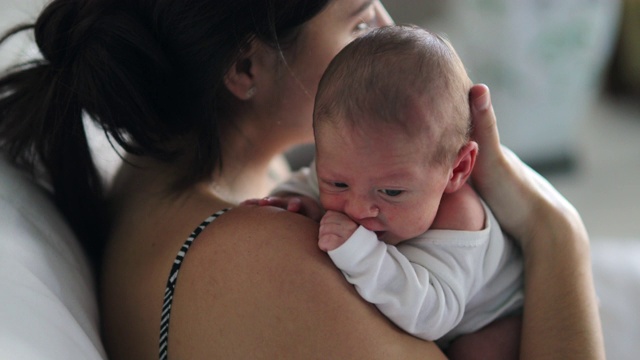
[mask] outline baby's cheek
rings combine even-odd
[[[430,224],[425,218],[414,213],[415,214],[404,214],[404,216],[398,214],[388,217],[389,224],[390,224],[396,234],[405,240],[413,238],[418,236],[426,232],[429,228]]]
[[[320,197],[320,201],[321,205],[325,211],[332,210],[338,212],[344,212],[344,208],[341,204],[340,198],[336,196],[332,195],[323,194],[321,193]]]

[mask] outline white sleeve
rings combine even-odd
[[[462,288],[449,278],[439,275],[447,273],[447,269],[451,267],[438,258],[425,254],[430,266],[439,268],[438,275],[421,264],[411,262],[395,247],[378,240],[374,233],[361,226],[343,245],[328,253],[336,266],[341,269],[348,281],[355,286],[360,295],[369,302],[377,306],[380,311],[402,329],[414,335],[427,340],[437,340],[458,324],[462,318],[465,309],[466,297]]]
[[[309,197],[319,202],[319,190],[316,172],[315,169],[315,161],[310,164],[310,167],[304,167],[293,173],[290,179],[279,185],[271,191],[271,194],[283,193],[290,193],[297,194]]]

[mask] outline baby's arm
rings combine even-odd
[[[304,167],[293,174],[287,181],[280,184],[270,192],[270,196],[260,199],[250,199],[243,202],[244,205],[273,206],[304,215],[318,222],[324,213],[319,201],[319,193],[315,171],[315,163],[312,163],[310,167]]]
[[[448,264],[438,257],[428,254],[420,255],[429,265],[430,269],[411,261],[395,248],[378,240],[375,233],[360,226],[351,237],[340,246],[328,252],[335,265],[340,268],[349,282],[355,286],[359,294],[367,301],[377,306],[380,311],[402,329],[418,337],[429,340],[435,340],[447,333],[461,321],[464,312],[466,300],[469,296],[466,292],[468,287],[457,285],[458,279],[446,274],[458,265]],[[458,276],[466,276],[459,271],[453,271]]]

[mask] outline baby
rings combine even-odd
[[[490,210],[467,182],[473,168],[478,150],[477,144],[469,139],[470,129],[469,90],[472,84],[459,57],[449,43],[440,37],[419,28],[395,26],[378,29],[354,41],[336,56],[324,74],[317,93],[314,114],[314,130],[316,145],[316,164],[295,174],[294,178],[276,189],[273,197],[257,202],[285,207],[320,219],[319,244],[362,297],[373,304],[402,329],[423,339],[436,340],[443,348],[458,336],[479,330],[500,317],[518,313],[523,303],[522,260],[519,251],[501,230]]]

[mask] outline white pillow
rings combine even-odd
[[[48,193],[27,176],[8,164],[4,158],[0,156],[0,289],[0,359],[106,359],[106,354],[100,339],[98,306],[94,280],[87,260],[76,238],[53,204]]]

